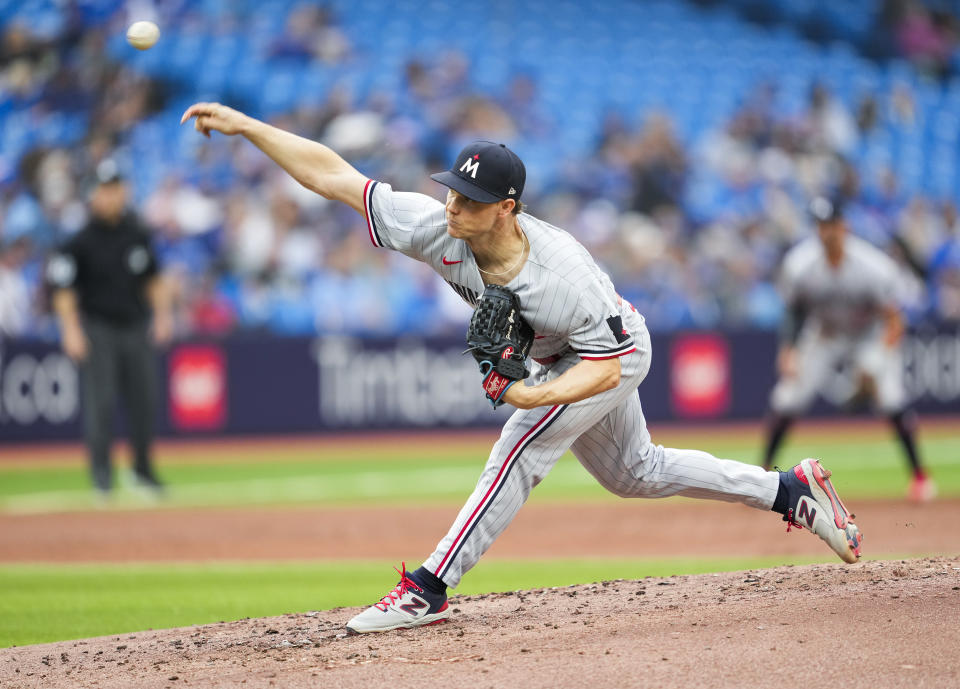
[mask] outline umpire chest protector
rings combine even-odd
[[[150,311],[145,288],[147,283],[157,272],[157,262],[150,236],[134,214],[127,212],[113,226],[95,217],[52,258],[47,268],[48,281],[56,288],[73,288],[77,293],[81,312],[85,315],[122,325],[147,322]]]

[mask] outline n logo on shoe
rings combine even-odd
[[[805,520],[808,527],[812,530],[816,514],[816,507],[813,507],[808,499],[802,498],[799,503],[796,517],[798,521],[801,520]]]
[[[427,603],[421,599],[417,598],[412,598],[412,602],[397,606],[402,610],[412,616],[417,616],[417,611],[428,607]]]

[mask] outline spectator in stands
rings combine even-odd
[[[648,116],[631,147],[630,168],[633,190],[630,208],[649,215],[664,207],[677,207],[683,195],[687,165],[685,154],[673,131],[669,117],[663,113],[655,112]]]
[[[23,268],[30,252],[30,238],[26,235],[0,234],[0,338],[21,336],[27,333],[33,309],[30,288],[26,279]]]
[[[272,57],[287,58],[307,61],[315,59],[328,64],[340,63],[350,53],[350,42],[344,33],[337,27],[329,8],[316,6],[311,4],[303,4],[294,8],[288,16],[283,33],[271,44],[268,55]]]
[[[947,19],[948,15],[933,12],[925,7],[921,2],[914,0],[905,2],[896,23],[895,34],[898,47],[901,53],[909,59],[921,70],[936,76],[943,76],[948,69],[952,51],[950,28]]]
[[[217,282],[215,276],[210,273],[205,273],[196,278],[197,284],[189,299],[183,300],[189,309],[187,320],[189,327],[189,332],[203,336],[223,336],[229,334],[236,326],[237,317],[232,303],[217,289]]]
[[[952,202],[946,202],[943,207],[943,218],[947,232],[943,242],[932,253],[929,274],[935,316],[953,324],[960,324],[960,224],[956,205]]]
[[[531,74],[521,72],[512,78],[505,93],[500,100],[501,105],[520,133],[526,139],[540,139],[550,137],[555,131],[553,120],[542,106],[538,97],[538,91],[537,82]]]
[[[858,130],[861,136],[867,136],[876,130],[879,125],[879,107],[877,101],[870,93],[861,98],[857,106],[855,117]]]
[[[808,110],[805,117],[804,127],[809,137],[808,144],[812,151],[826,151],[847,155],[852,153],[858,142],[857,124],[849,111],[838,99],[834,98],[823,84],[816,83],[811,87]]]

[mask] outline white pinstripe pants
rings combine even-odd
[[[449,531],[423,565],[453,588],[513,520],[533,488],[544,478],[567,449],[571,449],[583,466],[608,490],[619,496],[656,498],[677,495],[742,503],[761,509],[770,510],[779,486],[778,472],[767,472],[757,466],[716,458],[706,452],[665,448],[651,442],[636,389],[649,370],[650,348],[648,335],[633,356],[645,357],[632,375],[622,375],[619,387],[574,404],[515,411],[505,425],[475,489]],[[578,361],[575,354],[548,368],[538,367],[534,374],[536,384],[557,376]]]
[[[817,328],[811,327],[803,332],[797,346],[798,374],[792,377],[780,377],[771,394],[771,406],[777,413],[798,416],[807,410],[818,393],[829,387],[833,389],[829,398],[836,400],[841,393],[848,399],[856,393],[856,374],[865,375],[875,383],[875,407],[884,414],[890,415],[903,410],[908,402],[904,379],[903,353],[900,346],[889,348],[883,341],[883,333],[879,328],[859,338],[844,336],[825,337]],[[843,362],[853,370],[846,375],[838,375],[836,365]]]

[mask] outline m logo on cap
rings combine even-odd
[[[517,200],[522,196],[525,179],[525,169],[521,160],[504,145],[486,141],[476,141],[466,146],[457,154],[450,169],[443,172],[432,174],[432,179],[476,202],[488,204],[507,199]],[[483,168],[479,169],[481,157],[483,161]]]
[[[473,179],[476,179],[477,172],[479,167],[479,163],[478,156],[471,158],[468,157],[459,170],[470,174]]]

